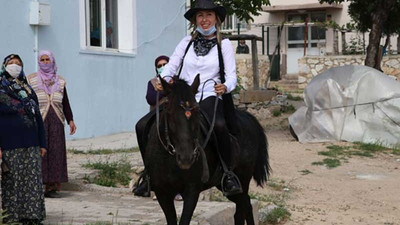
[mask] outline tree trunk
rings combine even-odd
[[[381,71],[380,62],[381,64],[381,56],[379,53],[379,49],[380,41],[382,34],[382,29],[387,20],[389,12],[393,6],[396,0],[382,0],[378,6],[375,12],[372,13],[372,21],[373,21],[371,30],[369,36],[369,43],[367,49],[367,55],[365,61],[365,66],[369,66]]]

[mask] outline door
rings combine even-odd
[[[288,15],[288,20],[294,24],[287,27],[287,74],[294,74],[298,73],[298,60],[304,56],[304,45],[306,45],[306,55],[321,55],[321,48],[323,48],[325,44],[325,38],[326,34],[324,29],[315,24],[316,22],[320,22],[325,20],[325,13],[321,12],[312,12],[314,13],[294,14]],[[304,22],[307,18],[311,18],[311,22],[308,25],[308,30],[305,38],[305,22]],[[304,39],[306,39],[306,43],[304,43]]]

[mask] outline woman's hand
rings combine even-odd
[[[41,155],[43,158],[46,153],[48,151],[44,148],[39,149],[41,150]]]
[[[0,160],[2,157],[2,152],[0,147]]]
[[[74,122],[74,121],[71,120],[69,123],[70,129],[70,135],[73,135],[76,131],[77,128]]]
[[[158,91],[163,91],[163,87],[160,81],[157,81],[156,85],[155,86],[155,90]],[[174,82],[173,79],[170,79],[170,81],[168,82],[171,86]]]
[[[162,85],[158,80],[157,83],[155,85],[155,90],[158,91],[163,91],[163,89]]]
[[[226,85],[222,84],[218,84],[213,87],[215,87],[215,91],[218,95],[222,95],[222,94],[226,93],[227,89]]]

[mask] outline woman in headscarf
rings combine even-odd
[[[38,58],[39,70],[35,73],[28,75],[28,81],[37,94],[39,101],[39,107],[44,123],[48,146],[48,151],[42,162],[43,182],[46,186],[45,193],[45,197],[55,198],[61,196],[56,192],[60,191],[61,183],[68,182],[66,148],[64,128],[65,119],[70,127],[70,135],[74,134],[76,130],[76,127],[73,120],[73,116],[67,95],[66,82],[63,77],[57,74],[57,65],[53,53],[49,51],[43,50],[39,52]]]
[[[2,171],[1,188],[2,208],[6,217],[2,222],[29,224],[41,224],[45,217],[45,210],[42,181],[42,173],[41,168],[42,158],[46,152],[46,141],[44,128],[42,118],[39,110],[37,97],[34,91],[28,84],[23,69],[23,63],[20,57],[15,54],[11,54],[4,59],[0,76],[0,158],[2,158]]]
[[[150,105],[150,111],[154,109],[157,103],[157,94],[156,87],[161,85],[161,83],[159,82],[157,77],[153,77],[148,83],[147,91],[146,96],[147,103]],[[164,55],[161,55],[155,59],[155,64],[156,76],[160,74],[165,66],[168,62],[169,61],[169,57]],[[165,97],[161,92],[158,100],[160,100],[164,97]],[[160,104],[163,102],[161,101],[158,103]]]

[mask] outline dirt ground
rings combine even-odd
[[[271,183],[281,183],[285,187],[284,200],[287,208],[291,214],[290,218],[282,223],[286,225],[298,225],[305,224],[309,225],[340,224],[350,225],[355,224],[391,225],[400,224],[400,156],[391,154],[378,154],[371,158],[366,157],[354,156],[338,167],[330,169],[323,165],[312,165],[313,162],[320,161],[326,157],[317,154],[333,143],[322,143],[302,144],[296,141],[290,134],[287,128],[287,120],[275,121],[263,125],[267,127],[267,134],[269,142],[270,165],[273,171],[271,177]],[[262,189],[252,184],[251,191],[267,195],[274,195],[274,190],[269,186]],[[350,145],[350,143],[339,142],[334,145]]]

